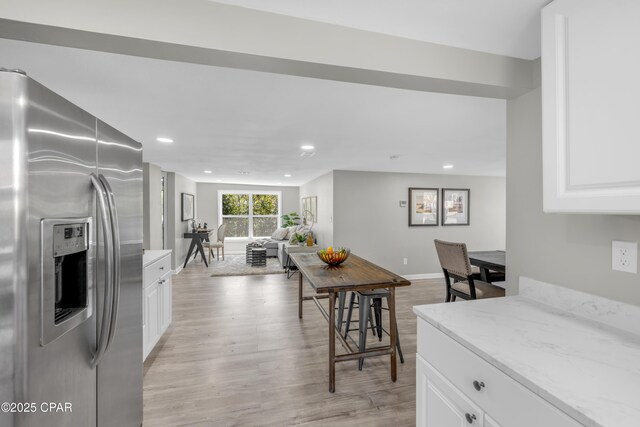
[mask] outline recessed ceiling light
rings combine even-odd
[[[303,150],[313,150],[315,147],[312,145],[303,145],[299,147]]]
[[[244,175],[248,175],[251,173],[248,171],[238,171],[239,174]]]
[[[284,177],[288,178],[292,176],[291,174],[284,174]]]
[[[443,164],[443,169],[452,169],[454,166],[450,164],[445,164],[444,166]]]
[[[155,139],[159,142],[168,143],[173,143],[174,141],[173,139],[165,137],[158,137]]]
[[[206,174],[210,174],[213,172],[210,170],[204,170],[204,173]]]

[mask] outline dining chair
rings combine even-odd
[[[446,297],[445,302],[451,302],[455,301],[457,297],[467,300],[501,297],[505,296],[505,289],[480,280],[477,274],[472,270],[467,251],[466,243],[460,243],[448,242],[435,239],[434,241],[440,264],[444,274],[446,287]]]
[[[208,259],[209,257],[209,264],[211,261],[211,256],[214,248],[216,250],[216,254],[219,261],[220,259],[220,248],[222,251],[222,260],[224,260],[224,244],[226,227],[227,223],[223,223],[218,227],[216,235],[216,242],[203,242],[204,247],[208,248],[209,254]]]

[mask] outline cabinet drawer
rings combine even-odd
[[[461,345],[423,320],[418,318],[418,353],[463,393],[479,406],[502,426],[535,427],[544,426],[565,427],[580,427],[579,423]],[[477,385],[481,390],[476,390]],[[473,381],[477,381],[476,387]]]
[[[416,427],[457,427],[471,425],[475,427],[484,427],[484,412],[459,391],[427,362],[419,354],[416,358]]]
[[[169,272],[171,272],[171,256],[165,256],[144,268],[144,287],[148,286],[158,280],[164,275]]]

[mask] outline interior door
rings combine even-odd
[[[138,426],[142,424],[142,367],[143,355],[142,314],[143,310],[142,255],[142,149],[141,145],[103,122],[98,121],[97,127],[98,143],[98,173],[104,175],[113,192],[117,209],[120,243],[120,276],[119,307],[116,321],[114,338],[102,361],[98,366],[98,427]],[[99,289],[99,296],[103,292]]]

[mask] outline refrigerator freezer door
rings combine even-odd
[[[26,230],[26,157],[20,154],[26,152],[26,138],[24,132],[24,101],[26,97],[26,78],[14,73],[0,72],[0,92],[3,96],[0,105],[0,170],[0,182],[2,186],[0,193],[0,244],[3,254],[0,258],[0,402],[14,402],[23,400],[23,388],[26,350],[21,327],[26,327],[26,288],[27,278],[25,237],[15,230]],[[13,427],[15,422],[13,414],[0,411],[0,426]]]
[[[25,286],[27,294],[25,329],[21,334],[27,338],[26,380],[24,402],[49,402],[72,403],[72,412],[52,414],[40,411],[33,413],[17,415],[16,426],[95,426],[96,412],[96,371],[89,366],[96,343],[95,314],[61,336],[43,346],[40,340],[42,330],[41,299],[41,275],[55,274],[55,271],[41,269],[41,237],[40,226],[42,218],[81,218],[95,216],[95,199],[88,175],[96,171],[96,118],[34,81],[23,76],[26,80],[27,92],[24,130],[27,140],[28,186],[28,211],[26,227],[20,231],[27,244],[28,277]],[[95,267],[95,257],[89,257],[86,264],[90,278]],[[95,249],[95,227],[89,230],[89,245]],[[95,281],[91,281],[88,290],[94,296]]]
[[[105,177],[113,191],[118,217],[120,244],[120,295],[113,340],[101,363],[97,366],[98,376],[98,427],[140,426],[142,422],[142,231],[142,146],[106,124],[98,121],[98,173]],[[98,294],[103,295],[103,281],[98,279]],[[99,272],[99,278],[104,273]]]

